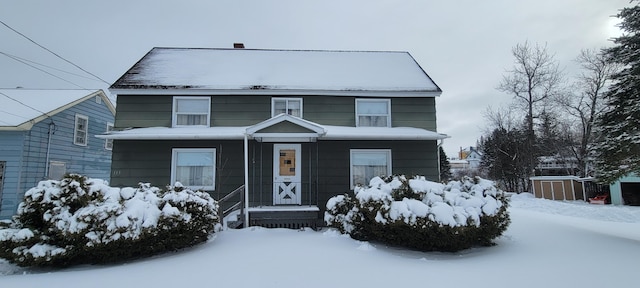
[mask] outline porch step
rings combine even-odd
[[[292,210],[285,210],[277,209],[272,211],[266,210],[254,210],[249,212],[250,224],[249,226],[259,226],[267,228],[276,228],[299,229],[306,227],[317,229],[319,221],[319,210],[304,210],[300,211]]]

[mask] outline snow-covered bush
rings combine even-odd
[[[465,177],[460,181],[454,181],[444,184],[427,181],[424,177],[418,176],[408,179],[404,176],[392,176],[384,179],[377,177],[371,180],[369,187],[356,187],[354,197],[345,194],[328,199],[325,221],[328,225],[348,234],[354,239],[379,241],[390,245],[401,246],[423,251],[457,251],[479,245],[492,245],[494,239],[502,234],[510,223],[507,207],[507,202],[503,192],[499,191],[492,181],[476,178]]]
[[[109,187],[103,180],[87,178],[81,175],[69,174],[59,181],[52,180],[42,181],[36,186],[25,193],[24,201],[19,205],[17,214],[8,228],[0,229],[0,257],[22,266],[64,266],[89,263],[107,263],[147,256],[191,246],[198,243],[206,241],[219,222],[218,213],[218,204],[206,192],[194,191],[183,187],[178,183],[165,191],[142,182],[137,188],[128,187],[122,188]]]

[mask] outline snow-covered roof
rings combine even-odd
[[[115,114],[115,108],[111,102],[102,90],[62,89],[64,90],[52,89],[29,89],[17,88],[15,89],[0,89],[0,130],[28,130],[34,124],[87,99],[99,95],[107,104],[112,113]]]
[[[177,128],[161,127],[138,128],[121,131],[113,131],[108,134],[98,135],[95,137],[106,139],[135,140],[187,140],[210,139],[228,140],[237,139],[243,139],[246,131],[253,126],[239,126],[237,127],[181,127]],[[353,127],[321,125],[327,133],[316,138],[319,140],[438,140],[447,138],[447,135],[419,128],[405,127]]]
[[[149,92],[144,90],[153,89],[156,94],[174,93],[244,94],[292,93],[299,94],[309,93],[335,95],[367,95],[374,96],[378,94],[388,96],[395,93],[409,97],[431,97],[440,95],[441,90],[424,71],[408,52],[339,51],[300,50],[215,49],[211,48],[159,48],[155,47],[147,54],[109,88],[116,94],[144,94]]]

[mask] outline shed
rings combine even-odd
[[[584,200],[588,197],[585,187],[585,182],[589,179],[580,178],[576,176],[535,176],[530,178],[534,196],[537,198],[541,198],[553,200]]]

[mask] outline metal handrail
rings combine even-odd
[[[222,212],[222,220],[232,212],[239,209],[240,207],[240,215],[243,216],[245,212],[244,209],[244,191],[245,187],[246,186],[242,185],[237,188],[218,200],[218,204],[220,204],[227,201],[238,194],[240,195],[240,200],[229,207]]]

